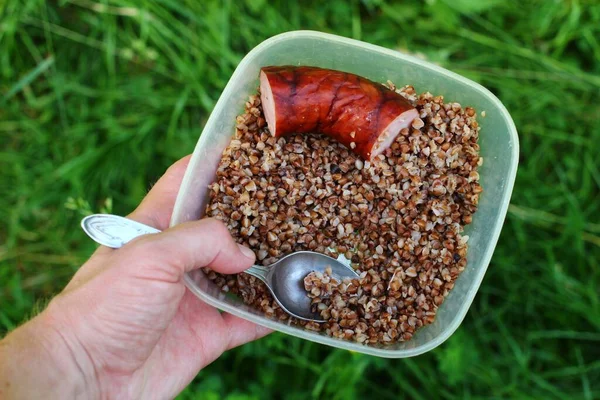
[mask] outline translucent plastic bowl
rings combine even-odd
[[[455,287],[439,309],[434,323],[419,330],[410,341],[384,346],[369,346],[330,337],[271,319],[245,305],[239,300],[223,293],[200,271],[191,272],[184,278],[188,288],[202,300],[222,310],[284,333],[331,346],[382,357],[398,358],[415,356],[431,350],[446,340],[458,327],[465,316],[481,283],[497,242],[508,207],[518,164],[518,138],[515,126],[507,110],[491,92],[474,82],[440,67],[401,53],[355,40],[312,31],[295,31],[278,35],[263,42],[245,56],[230,79],[207,122],[196,146],[177,198],[171,225],[202,218],[207,201],[208,186],[213,180],[222,152],[234,134],[235,118],[242,110],[247,97],[257,91],[259,70],[264,65],[310,65],[342,70],[358,74],[379,82],[392,81],[397,85],[412,84],[418,92],[429,91],[435,95],[442,94],[445,99],[476,107],[477,112],[485,111],[487,117],[479,119],[481,127],[480,145],[484,163],[479,172],[484,190],[480,200],[479,208],[466,232],[470,236],[467,267],[456,281]]]

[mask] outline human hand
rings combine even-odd
[[[80,269],[66,287],[41,314],[6,337],[0,344],[0,397],[5,394],[28,398],[76,398],[173,398],[192,380],[199,371],[228,349],[258,338],[268,333],[267,329],[229,314],[223,313],[199,300],[185,288],[182,279],[186,271],[205,266],[223,273],[239,273],[254,263],[253,251],[235,243],[222,223],[211,219],[182,224],[172,229],[167,229],[178,190],[189,159],[185,158],[173,165],[157,183],[136,210],[128,217],[165,231],[139,238],[118,250],[101,247]]]

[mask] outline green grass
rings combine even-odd
[[[387,360],[341,351],[278,334],[231,351],[204,370],[182,395],[181,399],[352,398],[397,399],[469,398],[600,399],[600,103],[600,5],[591,0],[553,1],[511,1],[443,0],[393,2],[384,0],[291,2],[286,1],[110,0],[0,0],[0,275],[0,333],[12,329],[29,316],[36,305],[58,292],[95,247],[77,228],[81,213],[106,209],[122,215],[132,209],[169,164],[192,151],[205,120],[238,62],[252,47],[278,32],[312,28],[414,53],[475,80],[492,90],[510,110],[519,131],[521,146],[520,167],[505,227],[483,284],[463,324],[452,338],[435,350],[413,359]]]

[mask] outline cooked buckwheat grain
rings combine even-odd
[[[307,276],[304,283],[315,307],[328,322],[320,324],[296,320],[281,310],[262,282],[246,274],[222,275],[206,269],[207,276],[224,290],[238,294],[248,304],[277,319],[284,320],[339,338],[372,344],[409,340],[417,329],[432,322],[437,311],[466,265],[468,236],[461,235],[464,226],[470,223],[482,191],[477,170],[482,162],[477,141],[480,129],[474,109],[454,102],[444,104],[443,97],[424,93],[418,96],[411,85],[397,90],[389,81],[389,87],[401,94],[415,105],[420,114],[411,127],[403,130],[391,147],[372,162],[362,160],[349,149],[321,134],[298,135],[276,138],[271,136],[266,125],[258,95],[250,96],[243,114],[238,116],[235,136],[223,153],[214,183],[210,187],[210,199],[205,215],[224,221],[235,240],[254,250],[260,263],[267,266],[293,251],[310,250],[336,257],[341,254],[350,260],[360,278],[338,283],[327,274]]]

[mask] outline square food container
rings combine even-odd
[[[257,92],[260,67],[272,65],[308,65],[341,70],[354,73],[379,82],[390,80],[398,86],[412,84],[418,93],[428,91],[435,95],[441,94],[448,100],[475,107],[478,112],[485,111],[486,116],[477,118],[482,128],[479,141],[484,162],[479,171],[481,183],[484,189],[480,199],[479,208],[465,232],[469,237],[468,264],[457,280],[454,288],[441,306],[433,323],[418,330],[411,340],[390,345],[364,345],[331,337],[272,319],[249,307],[240,300],[224,293],[198,269],[185,275],[185,285],[203,301],[222,310],[275,330],[305,339],[331,346],[381,357],[398,358],[415,356],[431,350],[446,340],[458,327],[467,313],[486,271],[498,239],[509,204],[518,165],[518,135],[512,119],[500,100],[481,85],[433,64],[398,52],[359,41],[313,31],[294,31],[275,36],[263,42],[247,54],[237,67],[219,99],[205,126],[194,151],[178,195],[170,225],[202,218],[208,198],[208,185],[213,182],[219,161],[235,130],[235,118],[243,109],[248,96]]]

